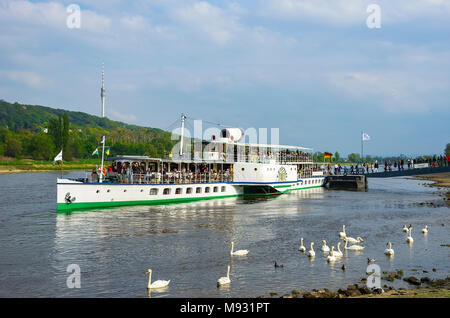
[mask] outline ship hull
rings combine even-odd
[[[262,182],[233,182],[166,184],[133,184],[111,183],[84,183],[69,179],[58,179],[57,186],[57,211],[60,212],[136,205],[155,205],[170,204],[204,200],[220,199],[234,197],[258,195],[277,195],[292,191],[320,187],[324,186],[324,176],[304,178],[295,181],[266,183]]]

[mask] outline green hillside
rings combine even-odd
[[[92,158],[92,153],[99,144],[101,136],[105,135],[107,139],[107,146],[111,147],[111,155],[120,154],[163,156],[171,150],[175,142],[171,140],[171,133],[158,129],[131,125],[121,122],[95,116],[85,113],[34,105],[12,104],[0,99],[0,156],[16,158],[25,158],[37,160],[51,160],[62,147],[63,137],[58,135],[63,133],[62,127],[59,131],[56,126],[63,123],[63,118],[67,119],[67,135],[64,141],[64,159],[73,159]]]

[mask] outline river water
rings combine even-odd
[[[240,198],[210,200],[191,203],[159,206],[142,206],[95,210],[62,214],[56,214],[56,172],[42,173],[0,174],[0,297],[148,297],[146,269],[152,268],[152,280],[171,280],[168,289],[151,292],[150,297],[254,297],[275,292],[281,295],[294,290],[307,290],[324,288],[335,289],[359,282],[366,274],[368,257],[375,258],[382,271],[404,270],[406,276],[437,278],[448,277],[450,270],[450,249],[440,245],[449,243],[450,209],[442,204],[441,192],[435,188],[425,187],[426,181],[406,179],[369,179],[369,191],[363,192],[311,189],[269,198],[244,199]],[[365,238],[364,252],[345,251],[342,259],[330,266],[320,250],[322,239],[326,240],[329,246],[336,245],[343,223],[348,236]],[[77,264],[81,271],[81,288],[67,288],[67,278],[73,273],[66,270],[70,264]],[[311,241],[315,242],[316,257],[312,260],[298,251],[300,237],[304,237],[304,245],[308,248]],[[217,279],[226,275],[227,265],[231,265],[230,278],[232,283],[226,288],[216,288]],[[230,241],[235,241],[235,249],[246,249],[250,251],[248,257],[230,257]],[[402,224],[412,224],[414,242],[411,246],[406,243],[406,234],[402,232]],[[392,241],[396,256],[389,259],[383,253],[387,241]],[[407,287],[405,282],[397,280],[392,283],[381,280],[381,283],[397,287]],[[66,176],[75,177],[83,176],[82,172],[67,172]],[[420,231],[427,223],[430,233],[424,236]],[[420,202],[435,202],[438,207],[416,204]],[[274,268],[274,261],[283,264],[284,268]],[[348,268],[341,270],[342,263]]]

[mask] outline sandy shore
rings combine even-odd
[[[440,187],[450,187],[450,172],[446,172],[444,173],[440,173],[424,175],[418,175],[414,176],[415,179],[424,180],[434,181],[435,182],[431,184],[431,186]]]

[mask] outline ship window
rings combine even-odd
[[[246,168],[242,168],[242,171],[246,170],[244,169]]]
[[[257,171],[257,168],[254,168],[255,171]]]
[[[201,193],[201,187],[197,187],[196,189],[196,193]]]
[[[168,188],[165,188],[163,191],[163,195],[169,195],[170,194],[170,190],[172,189]]]
[[[221,192],[225,192],[226,191],[226,187],[224,186],[221,187]]]
[[[186,189],[186,194],[191,194],[192,192],[192,187],[191,189],[190,187]]]
[[[158,193],[158,189],[157,188],[153,188],[151,189],[150,190],[150,195],[157,195]]]
[[[108,194],[110,191],[110,189],[107,189]]]
[[[181,194],[182,192],[182,188],[176,188],[176,192],[174,193],[178,194]]]
[[[101,190],[97,190],[96,193],[99,193],[100,191]]]
[[[218,187],[216,186],[213,188],[213,192],[218,192]]]
[[[210,187],[206,187],[205,189],[205,193],[209,193],[210,191]]]

